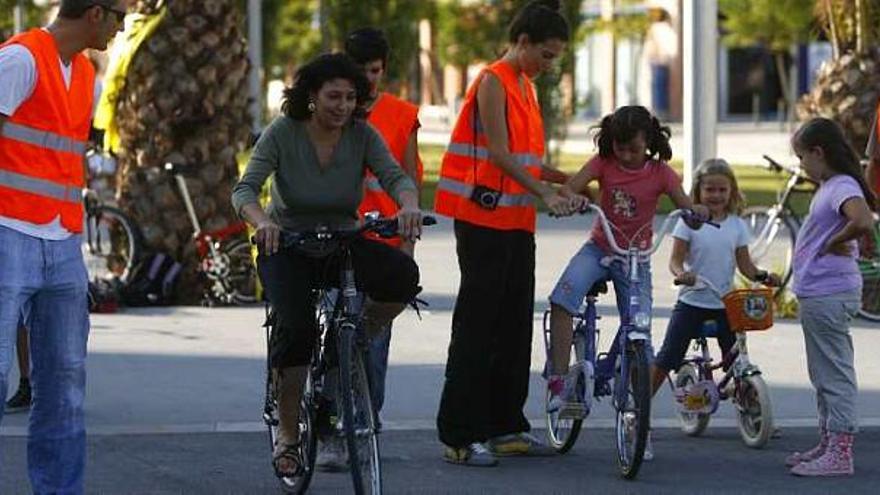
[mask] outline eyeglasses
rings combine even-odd
[[[115,9],[115,8],[99,3],[95,3],[91,6],[99,6],[103,10],[110,13],[114,14],[116,18],[116,23],[123,23],[126,16],[127,12]]]

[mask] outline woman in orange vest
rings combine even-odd
[[[445,382],[437,420],[439,437],[445,446],[444,459],[449,462],[473,466],[496,466],[496,455],[549,455],[554,452],[528,433],[530,426],[522,410],[528,395],[534,305],[535,233],[535,196],[557,215],[569,214],[587,202],[583,197],[565,198],[540,180],[551,177],[543,164],[544,148],[543,122],[531,79],[549,68],[561,56],[570,37],[568,24],[559,11],[559,1],[533,1],[520,11],[509,28],[510,47],[502,57],[484,69],[468,91],[443,160],[435,198],[435,211],[455,219],[454,226],[461,277],[461,282],[454,311]]]

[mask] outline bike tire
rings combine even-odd
[[[863,284],[859,315],[867,320],[876,322],[880,321],[880,234],[878,230],[880,224],[875,224],[874,230],[860,241],[860,258],[858,262]]]
[[[258,299],[257,294],[257,279],[256,268],[253,262],[251,245],[243,240],[237,239],[226,243],[222,248],[222,254],[228,261],[229,272],[224,279],[224,285],[229,295],[229,300],[236,305],[254,304]]]
[[[349,464],[355,495],[378,495],[382,493],[381,462],[373,408],[362,354],[355,343],[356,329],[347,322],[339,326],[339,369],[340,373],[339,388],[340,404],[342,411],[344,436],[348,452]]]
[[[560,419],[558,412],[551,413],[546,411],[546,407],[549,402],[551,395],[548,389],[545,398],[545,415],[548,441],[551,446],[558,454],[564,454],[568,452],[576,442],[582,427],[583,419]]]
[[[90,280],[114,279],[122,284],[128,283],[142,254],[142,239],[140,231],[135,223],[118,208],[105,205],[100,205],[86,210],[82,247],[83,256]]]
[[[757,238],[769,219],[769,207],[755,206],[745,209],[740,215],[753,235],[753,239],[749,246],[749,251],[755,264],[774,272],[779,273],[782,279],[782,283],[775,291],[783,291],[790,281],[792,274],[792,262],[795,243],[799,226],[795,219],[786,214],[777,217],[775,227],[771,227],[768,231],[768,239],[764,240]]]
[[[278,478],[281,490],[285,493],[300,495],[306,493],[315,470],[315,466],[317,446],[317,435],[315,429],[315,418],[312,397],[311,376],[308,376],[302,400],[300,404],[300,414],[299,423],[301,444],[300,451],[300,456],[303,461],[302,472],[300,476]],[[270,371],[267,376],[269,383],[271,407],[270,418],[267,422],[269,432],[270,452],[274,453],[274,448],[277,437],[278,423],[278,406]]]
[[[760,375],[750,375],[739,380],[738,389],[736,393],[737,421],[740,433],[744,442],[748,447],[758,449],[763,448],[769,440],[773,431],[772,406],[768,387]]]
[[[618,391],[615,401],[616,417],[615,430],[619,472],[624,479],[631,480],[637,476],[643,460],[645,448],[650,427],[651,385],[647,353],[643,340],[627,342],[627,369],[618,366],[615,376],[615,391],[622,387],[625,393],[621,398]]]
[[[701,435],[707,427],[710,421],[711,415],[704,413],[687,413],[681,410],[678,413],[682,431],[687,435],[695,437]],[[673,384],[677,390],[690,385],[696,384],[699,380],[699,369],[692,363],[684,363],[676,372]]]

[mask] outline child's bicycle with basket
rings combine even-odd
[[[747,344],[747,332],[765,330],[773,326],[773,290],[765,287],[734,290],[723,296],[709,280],[699,276],[692,290],[711,290],[724,302],[729,327],[736,337],[735,345],[717,364],[710,355],[707,339],[715,336],[718,328],[717,321],[707,321],[701,329],[700,337],[695,340],[694,348],[699,353],[686,358],[670,380],[670,384],[679,406],[679,413],[682,429],[688,436],[699,436],[704,432],[721,401],[730,399],[736,409],[738,429],[745,444],[752,448],[764,448],[774,429],[770,394],[759,367],[750,361]],[[719,381],[715,381],[714,372],[720,369],[723,373]]]
[[[596,305],[598,294],[607,291],[605,281],[601,281],[589,290],[584,311],[574,317],[573,351],[575,362],[570,366],[569,376],[576,377],[575,400],[552,412],[545,408],[549,443],[560,453],[566,453],[576,442],[583,421],[590,413],[593,398],[611,397],[611,404],[615,410],[615,434],[619,471],[625,479],[635,479],[642,462],[650,424],[651,384],[647,343],[650,338],[651,315],[640,307],[640,297],[630,297],[628,309],[608,352],[598,352],[599,330],[597,326],[598,315]],[[651,257],[679,217],[699,222],[694,213],[688,210],[678,210],[669,214],[657,234],[653,246],[645,250],[638,249],[637,240],[640,233],[651,224],[642,227],[630,241],[626,249],[619,247],[612,232],[613,227],[600,207],[590,204],[589,209],[595,211],[615,256],[611,257],[624,263],[627,268],[631,294],[639,294],[641,262]],[[552,354],[548,311],[544,316],[544,337],[548,363]],[[549,406],[550,395],[548,390],[546,401]]]

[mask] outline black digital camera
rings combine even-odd
[[[502,194],[501,192],[487,187],[478,185],[479,186],[475,186],[470,198],[473,201],[482,208],[488,210],[495,210],[497,207]]]

